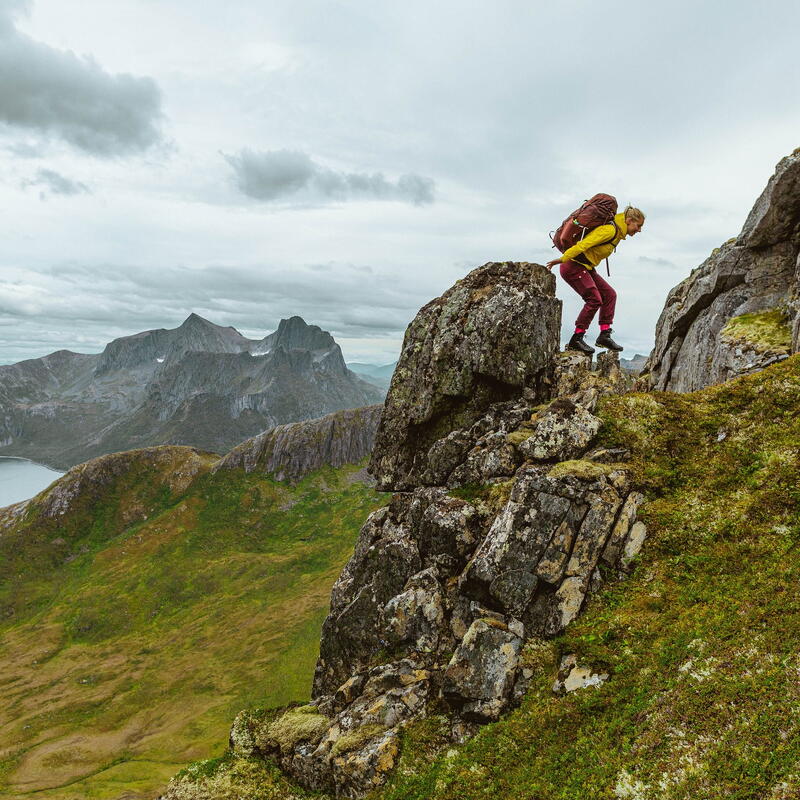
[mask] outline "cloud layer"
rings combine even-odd
[[[26,5],[16,0],[0,11],[0,124],[28,130],[49,137],[57,137],[84,152],[103,157],[129,154],[143,151],[160,141],[161,95],[158,87],[153,79],[125,74],[113,75],[105,71],[93,59],[47,46],[19,32],[13,22]]]
[[[431,179],[413,174],[401,175],[396,182],[388,181],[382,173],[339,172],[319,165],[303,152],[287,150],[255,151],[245,148],[235,155],[223,155],[233,170],[236,184],[242,193],[254,199],[267,202],[293,201],[312,202],[359,200],[394,200],[418,205],[431,204],[434,200],[434,183]]]
[[[64,196],[71,196],[90,193],[91,191],[87,185],[79,181],[75,181],[65,176],[54,170],[42,168],[38,171],[34,177],[23,182],[24,187],[42,187],[41,195],[50,194]]]

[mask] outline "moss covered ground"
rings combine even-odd
[[[357,532],[369,512],[382,503],[378,494],[353,477],[358,467],[319,470],[294,487],[239,470],[210,473],[211,458],[188,488],[173,490],[167,463],[162,474],[142,469],[133,458],[131,468],[97,495],[81,498],[73,512],[54,521],[33,517],[0,539],[0,797],[57,800],[85,798],[151,798],[188,762],[222,755],[235,712],[253,705],[277,706],[308,700],[322,622],[327,612],[331,586],[350,554]]]
[[[731,318],[726,324],[720,333],[721,337],[730,341],[748,344],[758,352],[771,353],[789,353],[791,349],[791,342],[792,336],[786,313],[779,309],[745,314]]]
[[[374,796],[386,800],[501,798],[579,800],[586,798],[784,800],[800,797],[800,355],[757,374],[691,394],[632,394],[606,400],[601,408],[603,445],[631,448],[633,472],[649,500],[641,513],[650,534],[630,578],[610,580],[563,636],[536,648],[537,676],[521,707],[459,748],[447,743],[441,719],[432,718],[406,730],[401,764],[389,787]],[[567,653],[611,676],[606,684],[558,697],[551,690],[559,657]]]

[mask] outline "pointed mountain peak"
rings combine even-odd
[[[287,349],[322,350],[327,350],[335,346],[335,342],[332,336],[315,325],[309,325],[299,316],[293,316],[287,319],[282,319],[276,331],[265,338],[262,342],[271,347],[281,345]]]
[[[194,327],[195,328],[200,327],[217,328],[218,326],[206,319],[193,312],[192,312],[181,325],[180,328]]]

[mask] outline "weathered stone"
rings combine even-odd
[[[614,521],[621,504],[621,500],[615,489],[609,485],[601,486],[593,493],[591,505],[581,524],[565,573],[570,577],[577,576],[587,580],[594,569],[611,532]]]
[[[594,673],[589,667],[578,664],[576,655],[572,654],[562,657],[557,678],[553,686],[553,692],[559,694],[570,693],[579,689],[601,686],[609,677],[609,673]]]
[[[628,461],[631,455],[630,451],[625,448],[598,448],[588,453],[584,456],[585,460],[603,463],[616,463]]]
[[[447,483],[450,488],[469,484],[482,484],[495,477],[505,477],[512,476],[516,471],[522,460],[520,453],[507,439],[506,433],[498,432],[489,435],[478,441],[478,444],[469,451],[464,462],[451,473]]]
[[[627,539],[625,543],[621,560],[622,566],[627,568],[632,560],[637,556],[641,549],[647,534],[646,526],[640,521],[633,524],[631,528]]]
[[[592,364],[592,358],[576,351],[565,351],[559,353],[555,359],[554,382],[554,396],[561,397],[572,395],[580,390],[590,372]]]
[[[574,458],[584,452],[597,434],[602,424],[601,420],[566,398],[559,398],[551,403],[549,407],[539,415],[533,434],[519,444],[519,449],[528,459],[538,461],[559,461]]]
[[[229,747],[236,756],[250,757],[258,752],[256,733],[261,721],[249,710],[243,710],[237,714],[232,725],[229,740]]]
[[[563,631],[566,626],[577,617],[586,595],[586,580],[580,576],[566,577],[554,595],[549,618],[546,623],[544,631],[546,635],[553,636]]]
[[[421,570],[421,561],[416,542],[411,536],[409,530],[393,522],[386,511],[381,510],[370,517],[362,530],[355,552],[333,589],[331,611],[323,626],[319,658],[315,672],[313,696],[330,694],[354,672],[369,664],[370,660],[382,647],[381,614],[386,603],[403,590],[409,577]]]
[[[445,672],[443,687],[444,694],[454,705],[462,707],[464,715],[468,718],[483,720],[496,719],[507,703],[513,686],[513,680],[523,640],[496,620],[477,620],[471,626],[452,658]]]
[[[381,623],[386,641],[392,645],[407,644],[411,650],[419,652],[433,652],[437,650],[442,633],[445,627],[444,602],[435,567],[431,567],[411,577],[406,585],[405,591],[391,599],[383,609]]]
[[[357,749],[340,751],[332,760],[337,797],[356,798],[382,785],[395,765],[399,752],[399,736],[396,730],[387,731],[367,731],[373,735],[364,746],[359,737],[354,736],[352,744],[348,742],[345,746],[362,745]]]
[[[439,298],[424,306],[408,328],[381,419],[370,467],[381,489],[403,490],[420,485],[430,464],[429,450],[453,431],[467,429],[482,416],[491,404],[521,396],[524,387],[540,387],[539,396],[544,398],[549,390],[543,386],[553,355],[557,351],[560,303],[555,297],[555,279],[550,272],[540,265],[508,262],[488,264],[473,271]]]
[[[475,507],[465,501],[442,494],[424,510],[417,530],[418,544],[422,557],[426,559],[437,555],[451,555],[463,566],[467,556],[472,553],[479,539],[482,520]]]
[[[656,326],[656,342],[645,369],[651,387],[658,390],[691,391],[734,377],[742,365],[747,372],[753,370],[732,357],[730,343],[719,335],[730,319],[743,314],[785,307],[794,317],[793,352],[800,346],[798,316],[800,289],[796,265],[800,254],[800,148],[780,161],[773,176],[751,211],[739,236],[716,248],[706,260],[670,292]]]
[[[602,558],[607,565],[612,566],[618,562],[629,533],[630,528],[635,520],[638,509],[645,497],[639,492],[631,492],[626,499],[612,530],[611,534],[603,551]]]

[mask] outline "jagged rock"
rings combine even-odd
[[[470,484],[480,484],[488,482],[491,478],[512,476],[522,461],[521,453],[507,439],[506,433],[498,432],[483,437],[467,454],[465,461],[452,472],[447,481],[447,486],[454,487]]]
[[[601,426],[601,420],[566,398],[559,398],[551,403],[544,411],[539,414],[531,436],[518,444],[519,449],[526,458],[536,461],[560,461],[574,458],[584,452],[597,434]]]
[[[383,635],[388,644],[395,646],[406,643],[412,651],[423,653],[436,651],[439,644],[440,632],[444,627],[445,614],[443,597],[436,567],[431,567],[411,577],[405,586],[405,591],[391,599],[383,609]]]
[[[751,211],[739,236],[716,248],[704,262],[670,292],[656,327],[656,342],[645,369],[651,387],[659,390],[692,391],[758,368],[750,354],[734,352],[739,345],[720,335],[727,321],[744,314],[783,308],[795,319],[788,322],[793,328],[792,353],[800,349],[800,270],[797,265],[800,254],[800,153],[800,148],[780,161],[772,178]]]
[[[638,492],[631,492],[626,499],[612,530],[611,534],[603,551],[602,558],[605,563],[610,566],[618,563],[628,540],[629,533],[638,509],[644,500],[644,496]]]
[[[631,527],[623,549],[621,563],[623,567],[628,567],[631,561],[637,556],[641,549],[647,534],[647,530],[645,524],[640,521],[636,521]]]
[[[318,419],[278,426],[242,443],[232,450],[215,465],[214,471],[227,469],[244,468],[246,472],[261,471],[273,474],[277,480],[295,481],[326,464],[334,467],[360,462],[371,452],[383,405],[373,405],[360,408],[338,411]]]
[[[453,656],[445,671],[443,689],[445,696],[461,710],[465,718],[486,721],[498,718],[500,713],[507,704],[513,687],[515,673],[523,640],[504,625],[493,619],[479,619],[472,624]]]
[[[550,394],[545,382],[552,357],[558,349],[560,303],[555,297],[555,277],[541,265],[509,262],[488,264],[475,270],[421,310],[407,330],[378,431],[370,469],[382,490],[406,490],[425,483],[440,483],[463,459],[473,443],[462,437],[430,453],[431,449],[454,431],[468,429],[494,403],[522,396],[523,387],[533,388],[543,398]],[[424,476],[430,466],[434,473]]]
[[[537,305],[544,316],[539,335],[556,338],[549,320],[552,298],[538,286],[533,293],[520,287],[508,265],[491,264],[475,272],[421,312],[409,331],[381,424],[372,467],[381,485],[403,487],[363,525],[352,557],[332,590],[330,614],[324,624],[312,695],[320,726],[304,721],[314,734],[277,753],[281,766],[308,788],[349,797],[363,795],[383,782],[396,760],[399,730],[411,721],[446,709],[454,741],[473,734],[477,723],[495,719],[522,696],[535,671],[519,657],[526,638],[554,636],[578,615],[586,597],[601,586],[600,558],[620,574],[643,540],[635,515],[643,497],[632,492],[627,474],[617,462],[630,454],[594,451],[595,460],[539,461],[581,457],[599,430],[600,420],[591,413],[598,398],[623,386],[616,353],[601,354],[593,371],[590,359],[568,352],[538,370],[538,345],[522,348],[517,338],[498,345],[512,299],[516,299],[515,313],[532,314]],[[514,378],[499,388],[477,370],[481,357],[488,375],[503,365]],[[531,277],[546,285],[538,267],[523,264]],[[549,403],[550,385],[568,394]],[[471,405],[466,396],[472,390],[481,399]],[[463,349],[474,344],[477,361]],[[463,365],[458,374],[444,366]],[[488,348],[500,349],[495,359]]]

